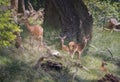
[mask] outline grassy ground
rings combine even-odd
[[[110,31],[102,31],[101,28],[93,28],[93,37],[89,47],[89,51],[85,54],[82,55],[81,61],[76,58],[72,59],[70,57],[67,53],[61,50],[60,49],[60,41],[58,37],[59,35],[59,30],[55,31],[57,30],[49,28],[44,28],[44,42],[49,46],[51,50],[58,50],[60,53],[64,58],[63,60],[52,58],[52,60],[61,62],[65,67],[61,72],[58,72],[53,70],[49,71],[45,71],[42,69],[41,68],[36,70],[36,69],[33,68],[38,59],[43,56],[47,55],[47,50],[43,47],[40,48],[40,50],[39,52],[36,46],[38,45],[37,40],[32,48],[29,41],[29,35],[24,26],[24,32],[22,33],[23,39],[24,50],[18,50],[13,47],[7,48],[6,50],[6,48],[0,51],[0,82],[97,82],[98,79],[102,78],[103,75],[106,74],[100,71],[100,67],[101,63],[103,60],[107,62],[107,67],[110,73],[114,74],[115,75],[120,78],[120,50],[120,43],[119,45],[120,39],[120,33],[116,32],[111,33]],[[76,66],[71,66],[71,62],[77,62],[87,68],[87,70],[81,69]],[[109,52],[108,52],[107,48],[108,49],[112,52],[113,56],[113,58]],[[78,68],[78,70],[75,74],[76,68]],[[75,77],[73,80],[73,75],[75,75]]]

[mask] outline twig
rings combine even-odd
[[[89,44],[91,45],[88,45],[96,50],[98,50],[98,48],[97,48],[93,45]]]
[[[110,53],[111,57],[112,59],[113,57],[113,55],[111,51],[109,51],[111,50],[107,48],[107,51]]]

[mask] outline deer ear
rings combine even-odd
[[[86,36],[83,36],[83,40],[87,39],[86,38]]]
[[[86,35],[88,36],[84,36],[83,39],[84,40],[89,40],[90,39],[90,35]]]
[[[62,38],[65,39],[67,36],[66,35]]]
[[[68,36],[64,35],[66,36],[61,37],[63,36],[58,36],[58,38],[63,39],[64,39]]]
[[[59,35],[57,38],[61,39],[62,37]]]

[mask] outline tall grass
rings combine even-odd
[[[39,52],[36,46],[39,44],[37,41],[34,41],[34,45],[32,49],[32,47],[29,43],[29,33],[26,29],[22,34],[23,38],[24,51],[23,49],[22,52],[18,49],[18,50],[13,47],[9,48],[6,48],[0,51],[0,82],[97,82],[98,79],[102,78],[102,75],[103,77],[105,73],[103,73],[100,69],[101,62],[104,60],[105,61],[108,63],[107,67],[110,73],[114,74],[115,75],[120,78],[120,69],[119,71],[120,65],[120,55],[119,57],[120,52],[119,50],[120,46],[119,41],[120,43],[120,33],[116,32],[111,33],[110,31],[102,31],[101,28],[93,28],[93,37],[91,43],[89,44],[95,47],[93,47],[89,46],[89,50],[86,54],[82,54],[81,60],[79,60],[75,57],[74,59],[71,59],[69,55],[65,52],[60,49],[60,39],[58,38],[60,31],[58,28],[57,30],[50,27],[44,27],[44,42],[49,46],[51,50],[58,50],[60,53],[64,58],[63,60],[52,58],[53,61],[58,61],[62,63],[65,67],[61,72],[53,71],[55,70],[47,71],[46,71],[42,69],[41,68],[37,70],[33,68],[33,67],[39,58],[46,55],[47,53],[45,48],[43,47],[40,48],[40,50]],[[71,66],[72,62],[77,62],[82,65],[88,69],[88,71],[79,68],[77,72],[74,80],[72,79],[77,67],[78,66]],[[109,53],[107,49],[108,49],[112,52],[113,58],[112,57],[110,53]]]

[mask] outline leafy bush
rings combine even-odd
[[[109,0],[103,0],[105,1],[101,0],[85,0],[85,2],[87,5],[93,16],[94,20],[94,25],[97,27],[102,27],[109,18],[117,18],[115,19],[120,20],[119,17],[120,19],[120,12],[119,14],[120,8],[119,10],[120,6],[120,3],[118,2],[113,1]]]
[[[0,1],[0,6],[1,4],[0,11],[0,48],[7,46],[9,46],[11,41],[13,41],[15,38],[16,36],[12,33],[15,31],[20,31],[19,26],[16,24],[15,24],[11,15],[13,13],[9,10],[5,10],[1,8],[3,7],[7,7],[9,4],[9,0],[3,0],[5,1],[1,0]]]

